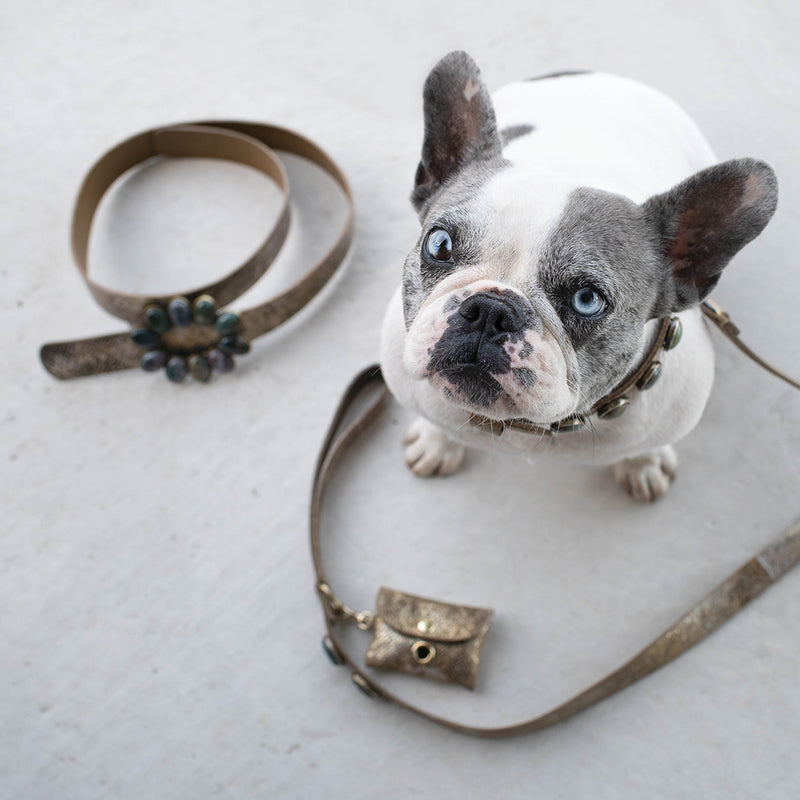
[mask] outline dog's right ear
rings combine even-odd
[[[778,197],[777,179],[771,167],[760,161],[744,158],[720,163],[696,173],[670,190],[647,200],[643,207],[657,234],[664,263],[665,287],[652,315],[659,316],[689,308],[704,299],[716,285],[724,268],[739,250],[761,233],[775,211]]]
[[[476,64],[466,52],[455,51],[442,58],[427,77],[423,92],[425,129],[421,160],[415,178],[415,185],[411,199],[416,210],[422,213],[432,197],[450,177],[472,160],[493,158],[501,155],[501,143],[498,135],[493,105]]]

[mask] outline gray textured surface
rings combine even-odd
[[[454,736],[361,696],[319,651],[320,621],[305,538],[309,483],[316,450],[338,393],[355,370],[376,356],[379,324],[416,224],[407,201],[421,137],[421,85],[430,66],[449,48],[471,51],[492,89],[520,76],[573,67],[605,69],[644,80],[670,93],[696,118],[721,158],[749,155],[770,161],[782,181],[779,210],[764,235],[739,257],[715,295],[732,309],[755,349],[800,372],[797,306],[800,180],[796,133],[800,123],[797,6],[786,2],[552,3],[307,3],[157,3],[30,2],[0,9],[0,99],[0,203],[3,357],[0,585],[0,799],[335,797],[791,798],[800,792],[796,746],[800,733],[800,573],[790,575],[708,641],[663,671],[567,724],[523,740],[485,743]],[[800,397],[748,364],[718,338],[718,380],[705,420],[680,447],[680,478],[667,498],[654,507],[635,506],[619,493],[606,470],[536,467],[473,453],[463,473],[439,483],[416,480],[403,466],[399,439],[408,416],[396,407],[343,473],[328,517],[330,573],[351,606],[368,607],[382,583],[427,596],[497,609],[477,693],[393,680],[399,691],[468,722],[509,722],[545,709],[617,665],[796,518],[800,509]],[[59,384],[36,363],[41,342],[121,329],[93,304],[70,262],[67,234],[72,200],[85,170],[104,149],[138,130],[165,122],[214,117],[250,118],[294,126],[326,146],[352,180],[358,208],[358,240],[348,270],[324,299],[288,329],[258,341],[241,370],[206,387],[176,386],[138,371]],[[257,242],[277,199],[265,181],[240,168],[194,163],[143,170],[103,204],[90,255],[97,274],[122,289],[178,290],[235,262]],[[317,177],[293,163],[301,210],[277,274],[250,295],[265,296],[324,245],[315,230],[333,230],[325,201],[334,197]]]

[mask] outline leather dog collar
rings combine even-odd
[[[166,365],[169,379],[181,381],[188,371],[201,382],[209,379],[212,367],[223,372],[233,367],[233,354],[246,354],[253,339],[277,327],[303,308],[324,286],[344,260],[352,240],[354,214],[351,190],[345,177],[333,160],[313,142],[287,129],[270,125],[230,121],[210,121],[182,124],[148,130],[123,141],[100,158],[86,176],[76,199],[72,224],[72,251],[79,271],[97,302],[109,313],[136,326],[131,333],[122,333],[43,345],[41,352],[42,363],[55,377],[66,379],[140,366],[151,372]],[[112,291],[90,277],[87,254],[91,224],[101,199],[114,182],[130,169],[153,157],[199,157],[229,160],[257,169],[275,182],[283,194],[283,202],[274,226],[255,253],[244,263],[216,281],[176,295],[136,295]],[[287,290],[263,303],[239,313],[219,311],[250,288],[273,263],[288,233],[290,217],[288,176],[272,148],[298,155],[319,166],[336,181],[347,202],[347,216],[336,241],[316,265]]]
[[[470,416],[470,424],[479,429],[484,429],[497,436],[510,429],[541,436],[551,436],[557,433],[572,432],[583,429],[592,414],[602,419],[615,419],[625,412],[630,403],[629,395],[632,390],[646,391],[654,385],[662,374],[663,366],[659,358],[662,351],[669,351],[678,345],[682,336],[682,324],[677,316],[661,318],[657,333],[638,367],[608,394],[595,403],[588,413],[576,415],[554,423],[546,427],[521,418],[500,421],[477,415]],[[729,314],[711,299],[705,299],[700,306],[703,315],[744,354],[764,369],[795,388],[800,389],[799,381],[757,355],[741,340],[739,328],[731,321]]]

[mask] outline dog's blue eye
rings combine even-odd
[[[432,259],[443,262],[450,261],[452,257],[452,241],[450,236],[444,229],[433,229],[427,236],[424,247],[426,252]]]
[[[590,286],[585,286],[574,293],[569,302],[572,309],[578,314],[585,317],[594,317],[600,314],[606,307],[606,300],[597,290]]]

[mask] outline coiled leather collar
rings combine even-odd
[[[47,344],[41,348],[42,363],[56,378],[65,379],[120,370],[156,362],[199,360],[218,354],[221,368],[231,363],[229,353],[246,352],[252,340],[279,326],[305,306],[322,288],[342,264],[352,241],[354,216],[352,194],[346,178],[334,161],[317,145],[293,131],[270,125],[231,121],[208,121],[176,125],[144,131],[117,145],[99,159],[86,176],[77,197],[72,221],[72,251],[79,271],[97,302],[109,313],[136,326],[134,337],[128,332]],[[177,295],[135,295],[112,291],[90,277],[87,253],[91,225],[99,202],[110,187],[126,171],[154,157],[199,157],[229,160],[257,169],[274,181],[283,194],[283,204],[273,227],[255,253],[245,262],[211,284],[193,287]],[[309,159],[331,176],[341,189],[347,202],[347,216],[336,241],[316,265],[284,292],[261,304],[233,315],[216,313],[245,292],[265,273],[277,256],[290,228],[289,179],[273,148]],[[219,349],[225,339],[231,344],[226,353]],[[204,313],[198,313],[198,299],[205,303]]]

